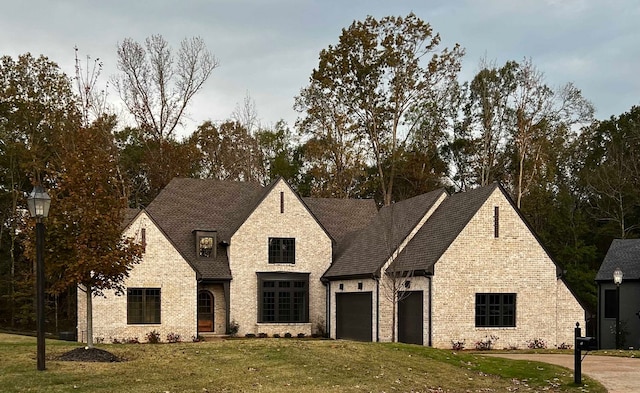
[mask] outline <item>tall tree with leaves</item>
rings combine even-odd
[[[313,70],[308,87],[302,90],[297,100],[309,116],[313,116],[317,103],[337,109],[344,132],[353,133],[369,147],[369,157],[375,164],[379,185],[384,205],[392,203],[394,180],[400,150],[405,142],[423,122],[425,117],[437,112],[436,108],[447,104],[441,100],[457,76],[463,51],[457,44],[453,49],[439,49],[440,35],[434,34],[430,25],[412,13],[404,17],[387,17],[377,20],[370,16],[363,21],[354,21],[349,28],[343,30],[338,44],[321,51],[318,68]],[[315,99],[318,94],[324,99]]]
[[[15,285],[17,278],[16,271],[23,270],[17,265],[22,259],[18,242],[23,215],[26,208],[26,196],[31,191],[33,182],[40,182],[50,170],[50,163],[55,157],[55,150],[50,148],[65,139],[66,130],[78,126],[79,118],[75,100],[69,78],[61,72],[57,64],[42,56],[36,58],[29,54],[24,54],[15,59],[9,56],[0,57],[0,202],[1,232],[8,231],[4,239],[3,250],[8,250],[8,291],[7,295],[10,319],[13,325],[15,311],[19,305],[15,301]],[[24,295],[25,300],[32,297]],[[23,306],[30,308],[30,303]],[[4,238],[0,234],[0,242]]]
[[[116,120],[112,117],[103,117],[94,122],[89,128],[79,127],[68,132],[64,144],[58,146],[58,160],[53,164],[56,170],[46,178],[52,199],[52,207],[47,223],[47,272],[50,279],[49,291],[54,294],[64,292],[71,286],[80,285],[85,294],[87,307],[88,345],[93,347],[92,320],[92,297],[102,294],[104,290],[115,290],[118,294],[123,292],[123,281],[127,276],[133,264],[138,263],[144,250],[133,238],[123,238],[122,232],[127,202],[119,181],[117,163],[117,149],[113,140],[112,131]]]

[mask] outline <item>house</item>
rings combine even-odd
[[[640,348],[640,239],[614,239],[608,251],[596,276],[596,281],[598,289],[598,307],[597,340],[601,349],[611,349],[616,348],[616,322],[619,322],[620,339],[620,348]],[[622,281],[617,287],[614,282],[613,273],[618,268],[622,273]]]
[[[300,198],[282,178],[265,187],[251,183],[175,178],[146,209],[139,211],[126,227],[125,235],[135,237],[146,246],[143,261],[132,269],[124,297],[109,293],[93,302],[93,336],[109,340],[136,337],[143,340],[146,333],[156,329],[163,339],[169,333],[180,334],[183,339],[202,334],[223,334],[235,328],[238,334],[327,334],[331,337],[371,341],[398,341],[448,348],[455,341],[466,341],[468,346],[492,336],[500,339],[498,345],[524,347],[527,340],[544,339],[549,346],[572,343],[575,322],[584,323],[584,311],[561,277],[560,271],[503,189],[497,184],[454,195],[440,189],[379,209],[372,200]],[[84,298],[78,297],[79,339],[86,335]]]

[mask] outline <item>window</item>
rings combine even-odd
[[[308,302],[309,292],[308,288],[309,274],[262,273],[258,273],[258,322],[263,323],[304,323],[308,322]]]
[[[199,238],[199,256],[203,258],[211,258],[213,255],[214,240],[213,237],[205,236]]]
[[[494,208],[494,238],[498,238],[499,236],[499,208],[500,207],[496,206]]]
[[[281,263],[294,264],[295,262],[295,238],[269,238],[268,259],[268,263],[273,264]]]
[[[618,311],[617,299],[616,294],[616,290],[609,289],[604,291],[604,318],[616,318]]]
[[[160,324],[161,298],[161,292],[160,288],[129,288],[127,291],[127,324]]]
[[[195,251],[198,258],[205,259],[216,258],[216,235],[217,235],[216,231],[204,230],[194,230],[195,238]]]
[[[476,296],[476,327],[515,327],[516,294],[512,293],[478,293]]]

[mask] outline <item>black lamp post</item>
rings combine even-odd
[[[613,280],[616,287],[616,299],[617,304],[616,319],[616,349],[620,349],[621,345],[620,338],[620,308],[621,310],[620,301],[620,287],[623,277],[623,272],[619,267],[614,270],[613,275]]]
[[[51,199],[42,186],[35,186],[28,198],[28,206],[31,217],[36,218],[36,284],[37,298],[36,311],[37,333],[37,370],[45,370],[45,289],[44,260],[43,262],[44,240],[44,225],[43,221],[48,215]]]

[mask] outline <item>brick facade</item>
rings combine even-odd
[[[146,230],[146,247],[142,262],[134,267],[125,281],[125,288],[161,288],[161,324],[127,324],[127,294],[119,296],[110,291],[105,292],[105,297],[93,297],[93,320],[94,342],[102,339],[108,343],[115,339],[138,338],[141,342],[145,341],[146,334],[154,330],[160,333],[160,338],[163,342],[169,333],[179,334],[183,340],[189,340],[197,334],[196,312],[197,290],[197,283],[194,271],[143,211],[129,226],[124,235],[139,238],[142,228]],[[86,343],[86,294],[79,289],[78,294],[78,340]]]
[[[332,244],[330,238],[296,195],[282,179],[274,186],[232,237],[229,248],[229,261],[233,279],[230,285],[230,319],[239,325],[239,335],[250,333],[257,334],[261,333],[283,335],[288,332],[294,335],[301,333],[308,335],[316,332],[318,324],[325,325],[326,305],[326,287],[319,279],[330,265],[332,256]],[[258,295],[257,272],[309,273],[309,323],[288,324],[258,323]],[[268,264],[268,241],[269,237],[295,238],[295,264]],[[281,192],[283,199],[281,206]]]

